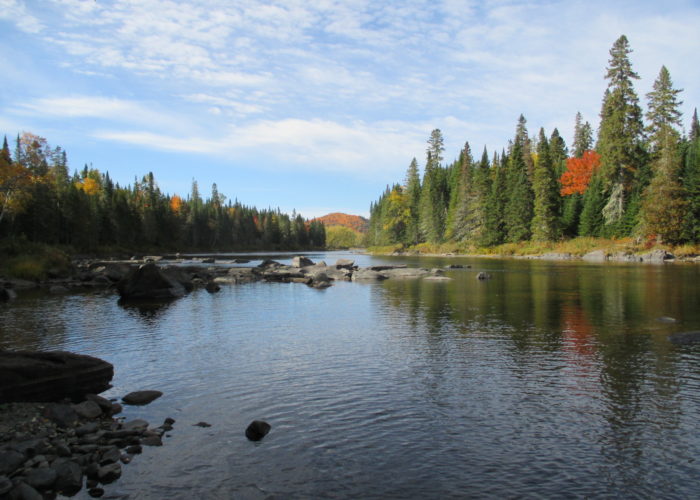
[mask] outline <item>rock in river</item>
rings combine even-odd
[[[254,420],[246,429],[245,434],[248,439],[252,441],[259,441],[268,434],[271,428],[270,424],[264,421]]]
[[[148,404],[163,395],[163,393],[159,391],[153,390],[144,390],[142,391],[138,391],[132,392],[124,396],[122,400],[125,404],[132,405],[144,405]]]
[[[125,278],[117,284],[117,289],[123,299],[132,300],[155,299],[169,299],[181,297],[185,295],[186,291],[185,287],[175,279],[158,268],[156,264],[152,263],[147,263],[135,269]]]
[[[57,401],[66,398],[77,399],[88,393],[99,393],[109,388],[114,372],[113,367],[110,363],[94,357],[59,351],[49,352],[12,352],[0,350],[0,402],[23,401]]]

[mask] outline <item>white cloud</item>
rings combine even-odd
[[[32,34],[36,34],[42,31],[44,27],[40,20],[29,12],[25,6],[24,3],[17,0],[0,0],[0,20],[4,20],[13,21],[18,28],[23,31]]]

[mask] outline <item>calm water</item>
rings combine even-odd
[[[106,395],[116,397],[137,389],[160,389],[166,394],[147,407],[126,409],[126,417],[145,417],[158,426],[168,415],[178,420],[163,448],[149,449],[124,468],[122,479],[106,488],[108,498],[572,498],[592,497],[693,498],[700,492],[700,346],[679,348],[667,342],[668,333],[700,329],[700,267],[691,265],[626,265],[502,260],[377,258],[354,256],[359,264],[387,262],[436,267],[456,263],[473,265],[472,269],[448,271],[452,282],[388,281],[379,284],[341,283],[322,291],[301,285],[260,283],[228,286],[212,296],[201,289],[154,312],[120,307],[116,295],[84,294],[60,296],[25,295],[9,305],[0,305],[0,349],[62,349],[99,356],[115,364],[114,387]],[[252,419],[268,420],[272,432],[259,444],[247,441],[242,432]],[[474,274],[486,269],[494,279],[479,283]],[[311,256],[332,263],[340,254]],[[675,317],[677,323],[658,322],[659,317]],[[192,425],[202,420],[213,425],[207,429]]]

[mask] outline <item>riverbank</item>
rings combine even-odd
[[[645,262],[650,263],[687,262],[696,263],[700,262],[700,246],[688,244],[676,246],[656,244],[652,245],[636,242],[630,238],[615,240],[596,238],[581,237],[560,242],[534,242],[508,243],[492,247],[477,247],[454,243],[431,244],[424,243],[408,247],[397,245],[370,247],[365,250],[372,255],[451,257],[510,258],[553,260],[578,260],[596,262]]]

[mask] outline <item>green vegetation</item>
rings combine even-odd
[[[597,141],[594,145],[593,127],[577,112],[571,154],[556,128],[548,138],[543,128],[536,137],[530,138],[525,117],[519,117],[514,136],[507,149],[491,157],[485,149],[479,162],[474,162],[468,142],[453,163],[443,164],[443,138],[439,129],[434,130],[427,141],[425,170],[421,181],[416,160],[411,161],[404,184],[389,185],[377,201],[371,204],[368,243],[371,247],[395,250],[409,248],[421,253],[524,254],[552,252],[585,253],[586,249],[631,246],[637,252],[660,245],[687,245],[678,248],[693,248],[700,240],[700,125],[695,112],[687,136],[682,135],[679,89],[674,89],[668,69],[662,66],[651,93],[647,94],[648,110],[644,115],[632,82],[640,77],[631,68],[629,42],[623,34],[612,46],[606,74],[608,85],[603,97]]]
[[[151,173],[125,187],[115,184],[108,174],[86,166],[83,170],[70,175],[65,152],[59,147],[51,148],[45,139],[28,133],[17,136],[15,154],[11,156],[6,137],[0,152],[0,241],[9,245],[20,242],[69,248],[79,252],[96,252],[119,249],[126,252],[191,250],[214,251],[259,249],[274,250],[321,248],[325,246],[325,228],[321,222],[305,220],[298,214],[288,215],[272,209],[260,210],[227,200],[214,183],[209,198],[203,199],[195,180],[188,198],[162,193]],[[36,276],[47,270],[14,260],[15,275]]]
[[[326,247],[329,249],[345,249],[361,247],[364,241],[364,235],[347,227],[341,226],[330,226],[326,228]]]

